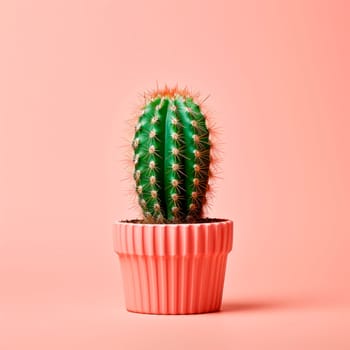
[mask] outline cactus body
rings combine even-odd
[[[135,127],[135,135],[132,143],[134,151],[134,176],[139,203],[142,209],[145,219],[151,222],[179,222],[194,221],[201,217],[209,180],[210,150],[209,131],[206,124],[206,119],[199,106],[189,94],[181,91],[164,89],[158,92],[148,99]]]

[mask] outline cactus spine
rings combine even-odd
[[[200,107],[186,90],[170,89],[166,88],[155,92],[146,99],[146,103],[135,127],[135,133],[132,143],[134,151],[134,177],[136,184],[136,193],[146,221],[151,222],[182,222],[195,221],[201,217],[208,186],[210,159],[210,150],[209,131],[206,124],[206,119]]]

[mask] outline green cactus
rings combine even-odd
[[[206,124],[206,118],[201,110],[200,106],[186,90],[170,89],[166,88],[154,92],[146,98],[146,103],[135,127],[135,133],[132,144],[134,151],[134,176],[138,198],[146,222],[157,222],[161,223],[176,222],[192,222],[201,218],[206,197],[206,192],[208,187],[210,158],[210,148],[209,131]]]

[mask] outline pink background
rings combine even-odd
[[[349,94],[350,70],[349,25],[350,7],[348,1],[160,1],[78,1],[13,0],[0,2],[0,333],[0,349],[259,349],[350,349],[349,221],[350,195],[350,120]],[[119,180],[124,177],[125,130],[140,93],[156,86],[156,82],[190,87],[210,97],[206,103],[213,117],[223,130],[223,171],[210,214],[235,220],[234,252],[230,253],[222,313],[192,316],[148,316],[127,313],[124,309],[119,262],[112,252],[111,225],[114,220],[135,217],[126,183]]]

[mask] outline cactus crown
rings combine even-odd
[[[201,218],[208,188],[210,160],[210,147],[209,132],[206,121],[206,117],[201,110],[200,104],[195,102],[195,98],[188,90],[170,89],[166,88],[145,95],[145,103],[138,118],[132,143],[134,154],[134,170],[133,174],[136,185],[138,200],[143,212],[145,222],[158,223],[194,222]]]

